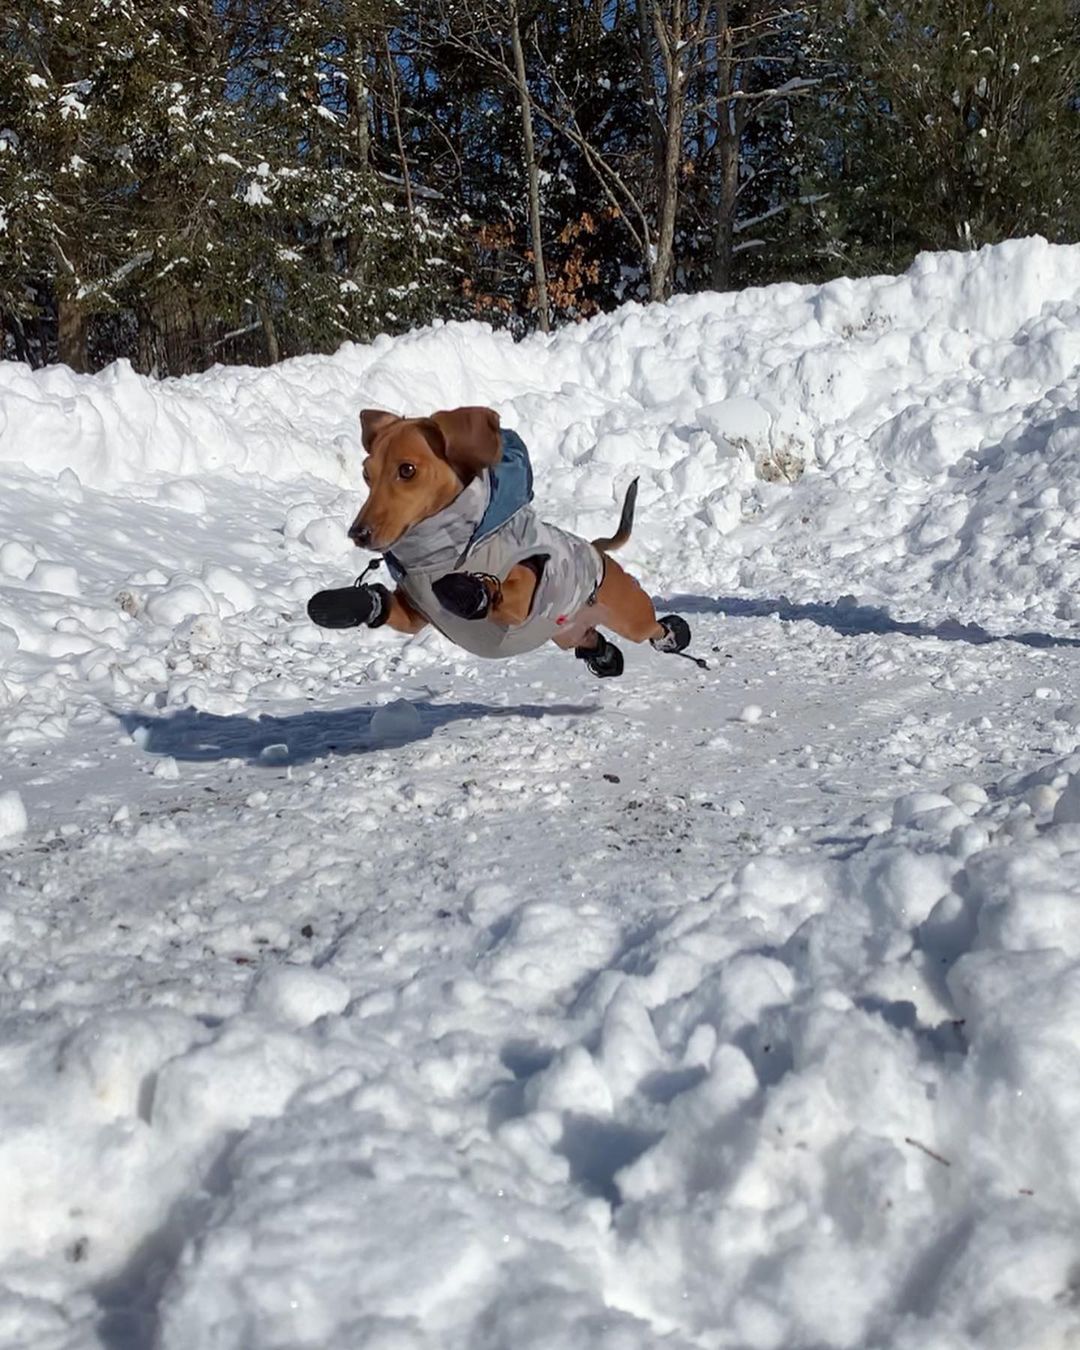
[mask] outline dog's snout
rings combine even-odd
[[[348,535],[358,547],[366,547],[370,544],[371,536],[371,530],[369,526],[363,525],[356,521],[348,530]]]

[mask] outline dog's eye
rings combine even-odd
[[[412,463],[404,462],[399,467],[398,474],[400,478],[408,480],[413,478],[416,473],[416,467]]]

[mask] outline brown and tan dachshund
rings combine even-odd
[[[538,545],[538,557],[519,556],[529,548],[529,535],[515,537],[516,559],[507,569],[481,570],[465,553],[446,569],[452,575],[436,577],[434,593],[443,603],[433,603],[430,590],[418,593],[405,568],[395,565],[395,549],[405,558],[423,528],[429,533],[446,520],[452,536],[455,514],[466,516],[472,495],[466,490],[500,461],[504,442],[497,413],[487,408],[467,407],[423,417],[400,417],[384,411],[364,410],[361,419],[368,496],[348,532],[358,547],[385,555],[398,584],[392,594],[380,586],[322,592],[311,601],[309,612],[315,621],[332,627],[387,623],[398,632],[415,635],[431,622],[453,640],[483,655],[515,654],[510,650],[483,650],[462,637],[461,619],[495,626],[503,635],[533,621],[538,590],[544,589],[544,549]],[[689,629],[677,615],[658,621],[651,599],[636,580],[608,555],[629,539],[634,495],[629,495],[620,528],[613,537],[586,542],[538,522],[535,529],[557,536],[557,546],[586,550],[584,568],[594,568],[595,580],[577,595],[581,602],[572,613],[559,613],[531,646],[549,638],[562,649],[575,649],[597,674],[621,674],[622,656],[597,630],[602,627],[636,643],[649,641],[661,651],[679,651],[689,642]],[[372,593],[372,613],[364,604],[360,592]],[[475,494],[479,503],[488,500],[480,483]],[[466,518],[463,528],[472,528],[476,521]]]

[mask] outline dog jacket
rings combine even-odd
[[[532,507],[532,474],[527,449],[516,432],[501,431],[501,460],[481,473],[444,510],[412,527],[384,557],[391,574],[412,605],[452,642],[478,656],[488,658],[510,657],[536,648],[557,635],[561,627],[594,598],[603,574],[603,558],[591,543],[540,520]],[[466,621],[443,607],[434,594],[433,583],[452,572],[488,573],[503,580],[515,565],[529,559],[543,560],[530,614],[525,622],[515,627],[502,626],[493,617]]]

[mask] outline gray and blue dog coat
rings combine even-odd
[[[593,601],[603,575],[603,557],[591,543],[540,520],[531,505],[533,494],[532,472],[526,447],[514,431],[502,430],[500,460],[482,472],[442,511],[410,528],[384,557],[392,576],[410,603],[452,642],[478,656],[489,658],[509,657],[530,651],[556,636],[583,607]],[[442,577],[453,572],[485,573],[504,580],[512,567],[529,559],[539,559],[542,565],[529,616],[522,624],[508,628],[491,617],[481,620],[464,620],[441,605],[431,587]]]

